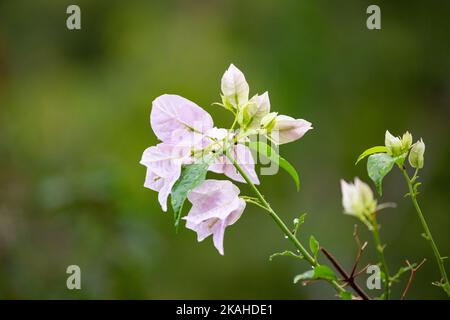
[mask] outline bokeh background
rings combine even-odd
[[[366,28],[366,8],[373,1],[241,1],[74,1],[0,1],[0,298],[64,298],[208,299],[223,298],[316,299],[333,298],[334,292],[327,284],[293,285],[292,278],[309,267],[305,263],[282,257],[269,263],[268,255],[291,247],[271,220],[256,207],[248,206],[242,218],[226,232],[224,258],[215,251],[210,238],[198,244],[194,232],[183,228],[176,235],[171,214],[160,211],[156,193],[143,187],[145,168],[138,164],[144,148],[158,143],[149,126],[150,102],[162,93],[176,93],[196,102],[213,115],[218,126],[230,125],[231,115],[210,103],[219,101],[220,77],[231,62],[245,72],[252,94],[269,90],[273,110],[312,121],[315,129],[298,142],[281,147],[282,154],[295,165],[301,176],[302,187],[298,194],[288,174],[262,177],[262,190],[288,223],[302,212],[309,212],[300,236],[305,242],[311,233],[350,270],[356,249],[351,233],[356,220],[342,214],[339,179],[357,176],[368,181],[364,165],[354,166],[355,157],[367,147],[382,144],[386,128],[398,135],[409,129],[417,139],[422,136],[427,146],[420,201],[443,255],[450,254],[449,172],[450,148],[449,134],[450,98],[450,1],[376,1],[382,11],[382,31],[371,31]],[[424,238],[410,200],[403,197],[407,188],[398,170],[386,177],[382,202],[396,202],[399,208],[382,211],[380,219],[390,270],[394,271],[409,261],[428,260],[415,277],[408,298],[445,299],[443,292],[429,283],[440,278],[432,254]],[[82,31],[69,31],[66,27],[66,8],[70,3],[81,6]],[[73,263],[82,269],[82,291],[66,289],[66,268]],[[361,264],[376,261],[371,242]],[[394,296],[398,298],[405,285],[405,279],[394,287]],[[363,241],[372,238],[360,227]],[[244,193],[251,193],[246,186],[240,185]]]

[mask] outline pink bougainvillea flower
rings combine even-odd
[[[147,167],[147,172],[144,186],[152,190],[159,192],[158,199],[163,211],[167,211],[167,199],[173,186],[180,176],[182,164],[189,162],[189,158],[190,152],[189,148],[160,143],[156,146],[149,147],[144,152],[140,163]]]
[[[299,139],[308,131],[313,128],[312,127],[311,123],[303,119],[295,119],[289,116],[284,115],[280,115],[276,117],[275,124],[270,134],[270,137],[273,142],[277,144],[283,144],[291,142]]]
[[[198,242],[202,241],[212,233],[214,245],[221,255],[224,255],[223,242],[225,229],[229,226],[233,224],[239,219],[243,212],[246,204],[244,200],[238,197],[240,192],[239,188],[229,181],[225,180],[214,180],[210,179],[205,181],[200,185],[192,190],[188,195],[188,199],[192,203],[192,207],[187,216],[183,217],[186,221],[186,227],[197,233]]]
[[[232,147],[230,152],[232,156],[235,160],[241,167],[250,179],[254,184],[259,184],[259,179],[255,171],[255,162],[250,149],[244,145],[238,144]],[[234,180],[240,182],[245,183],[245,180],[226,156],[222,155],[215,159],[215,161],[209,168],[210,171],[217,173],[222,173]]]
[[[204,139],[204,134],[213,127],[213,121],[209,113],[191,101],[178,95],[164,94],[155,99],[152,104],[152,109],[150,117],[151,126],[158,139],[164,142],[179,145],[195,145]]]

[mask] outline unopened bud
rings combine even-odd
[[[409,161],[410,165],[414,168],[419,168],[419,169],[423,168],[424,163],[424,159],[425,145],[422,139],[418,141],[412,146],[409,156]]]

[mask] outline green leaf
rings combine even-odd
[[[299,175],[298,174],[295,168],[285,159],[281,157],[279,157],[279,166],[285,170],[293,179],[295,183],[297,191],[299,191],[300,185]]]
[[[336,280],[337,278],[333,271],[327,266],[325,265],[321,265],[314,268],[314,275],[317,279]]]
[[[342,300],[352,300],[352,295],[351,293],[347,291],[344,291],[339,294],[339,295]]]
[[[317,261],[317,256],[320,246],[318,241],[317,241],[313,235],[311,235],[309,241],[309,245],[312,252],[315,260]]]
[[[395,161],[390,155],[383,153],[373,154],[373,155],[369,156],[367,164],[367,168],[368,174],[374,183],[379,194],[382,195],[382,181],[385,176],[390,172],[395,162]]]
[[[181,212],[188,193],[193,189],[199,185],[205,180],[208,167],[209,167],[209,161],[202,161],[202,162],[189,165],[183,167],[180,177],[174,185],[171,191],[171,204],[174,212],[175,226],[178,231],[179,222],[181,217]]]
[[[272,261],[275,257],[284,256],[289,257],[293,257],[299,259],[303,259],[303,256],[299,255],[296,254],[290,251],[286,251],[282,252],[278,252],[273,254],[269,257],[269,261]]]
[[[355,165],[363,159],[368,156],[373,154],[380,153],[387,153],[388,151],[387,147],[383,146],[375,146],[364,151],[358,158],[355,164]]]
[[[253,141],[245,143],[249,148],[256,151],[260,155],[279,165],[283,169],[292,177],[295,183],[298,192],[300,186],[300,181],[299,176],[295,168],[285,159],[280,156],[272,147],[265,143],[260,141]]]
[[[293,281],[294,283],[298,283],[299,281],[310,280],[324,279],[325,280],[335,280],[337,279],[335,274],[334,273],[328,266],[324,265],[316,266],[313,270],[309,270],[303,273],[296,276],[295,277]]]

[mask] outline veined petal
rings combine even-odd
[[[205,180],[202,184],[190,192],[188,196],[189,201],[192,203],[192,207],[187,216],[182,218],[186,221],[186,227],[196,232],[198,241],[202,241],[210,235],[213,235],[213,242],[219,253],[223,255],[223,242],[225,229],[236,222],[243,213],[246,204],[244,200],[238,197],[239,189],[229,181],[217,180]]]
[[[238,201],[239,200],[238,196],[240,192],[239,188],[229,181],[225,180],[218,180],[210,179],[204,181],[201,185],[191,191],[188,195],[188,200],[194,204],[189,215],[186,219],[195,223],[212,218],[217,218],[224,219],[228,213],[236,209],[239,204]]]
[[[210,115],[203,109],[191,101],[180,96],[176,95],[165,94],[160,96],[153,101],[152,105],[152,109],[150,117],[151,126],[157,137],[163,142],[175,144],[186,144],[198,142],[202,137],[202,133],[206,132],[213,127],[213,121]]]
[[[225,229],[229,226],[235,223],[240,217],[245,209],[246,203],[243,199],[239,199],[239,204],[237,208],[229,214],[225,220],[221,220],[212,231],[214,245],[220,254],[224,256],[224,250],[223,246]]]
[[[189,148],[183,148],[162,143],[152,147],[147,148],[144,152],[140,163],[148,168],[144,186],[152,190],[159,192],[158,199],[163,210],[163,211],[167,211],[167,199],[173,186],[180,176],[182,164],[189,155]]]
[[[221,80],[221,89],[223,94],[228,101],[235,107],[242,105],[248,102],[249,90],[249,86],[247,82],[243,73],[237,68],[232,64],[231,64],[224,74]]]
[[[276,117],[276,121],[271,133],[270,132],[270,137],[274,143],[279,144],[283,144],[291,142],[301,138],[306,132],[312,129],[311,123],[303,119],[295,119],[291,117],[284,115],[280,115]]]

